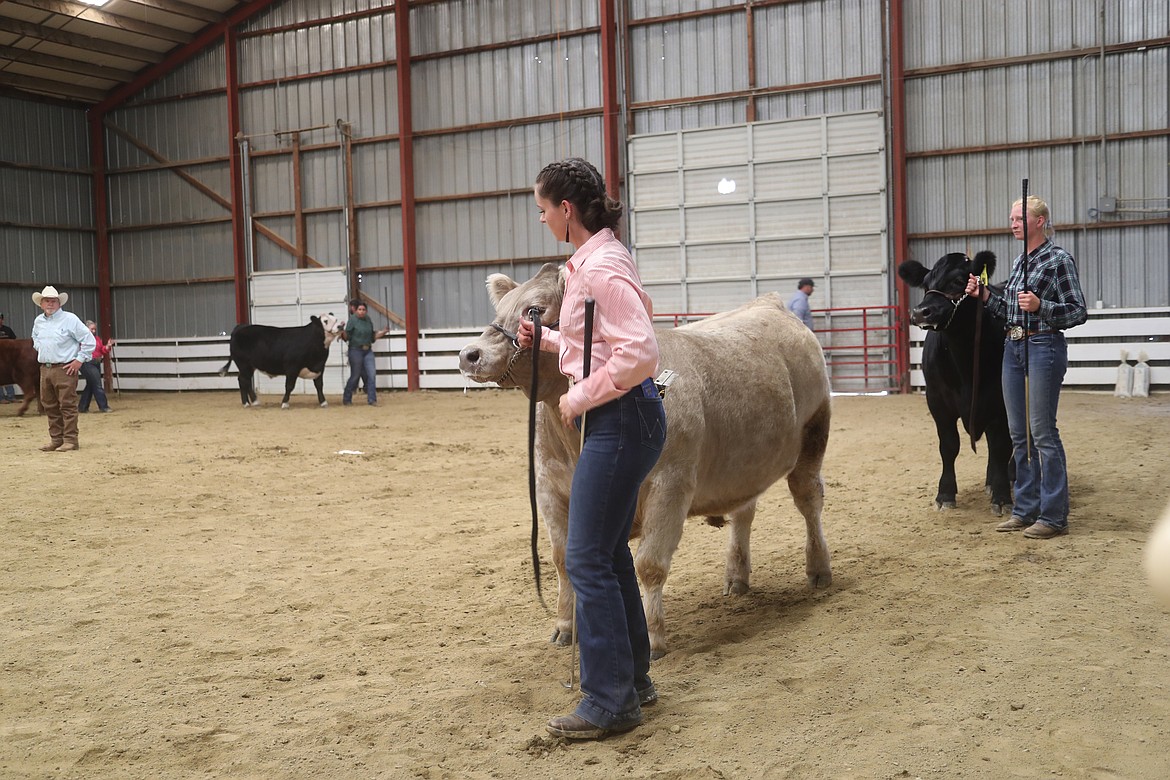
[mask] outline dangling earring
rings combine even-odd
[[[570,240],[569,235],[569,214],[566,214],[566,226],[565,237],[564,241],[568,244]]]

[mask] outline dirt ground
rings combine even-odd
[[[652,668],[662,698],[639,729],[598,743],[566,744],[545,735],[544,721],[572,709],[568,650],[547,645],[553,622],[535,600],[529,560],[525,398],[516,391],[382,393],[380,406],[318,409],[308,397],[294,397],[294,409],[241,409],[234,393],[124,394],[111,398],[115,414],[82,416],[80,453],[43,453],[45,419],[0,406],[0,449],[4,454],[0,559],[0,776],[7,778],[661,778],[1170,778],[1170,610],[1153,602],[1139,561],[1148,530],[1167,502],[1170,396],[1122,401],[1105,394],[1065,393],[1060,419],[1071,467],[1072,534],[1049,542],[995,533],[982,484],[983,459],[966,450],[959,460],[960,509],[941,514],[932,507],[938,468],[933,428],[922,397],[837,398],[827,460],[825,526],[833,556],[834,586],[822,592],[805,589],[802,524],[782,484],[764,496],[755,524],[752,592],[739,598],[721,596],[724,532],[690,519],[665,593],[670,653]],[[541,533],[546,589],[554,591],[548,545]]]

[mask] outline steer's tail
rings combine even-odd
[[[218,375],[222,377],[226,375],[230,366],[232,362],[232,358],[229,358],[228,362],[219,370]]]

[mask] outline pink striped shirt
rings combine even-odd
[[[659,350],[652,322],[652,302],[645,292],[630,253],[608,227],[595,234],[573,254],[566,264],[568,270],[564,299],[561,307],[559,332],[542,328],[541,349],[559,353],[559,366],[562,373],[575,381],[568,394],[570,406],[577,415],[623,395],[657,372]],[[591,296],[595,303],[590,377],[582,380],[584,352],[584,299]]]

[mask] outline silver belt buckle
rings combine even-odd
[[[1013,341],[1019,341],[1025,338],[1026,332],[1022,326],[1012,326],[1009,330],[1009,339]]]

